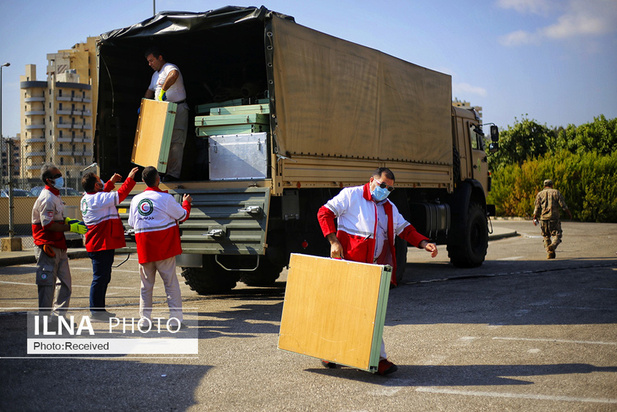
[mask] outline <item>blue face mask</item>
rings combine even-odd
[[[378,186],[371,192],[373,199],[374,197],[375,201],[379,202],[384,200],[389,196],[390,192],[387,188],[382,188]]]
[[[53,186],[56,188],[62,188],[64,185],[64,180],[62,176],[59,177],[53,180]]]

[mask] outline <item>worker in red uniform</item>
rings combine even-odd
[[[129,195],[135,184],[134,178],[139,168],[135,167],[130,172],[127,178],[118,191],[113,191],[115,184],[121,180],[122,176],[116,173],[103,185],[99,176],[92,172],[84,175],[81,182],[85,193],[80,202],[80,206],[84,222],[89,229],[85,237],[85,246],[93,265],[93,278],[90,290],[90,302],[91,317],[100,320],[107,320],[116,314],[107,311],[105,300],[107,288],[110,282],[115,253],[115,249],[125,247],[124,228],[116,207]]]
[[[158,271],[164,283],[171,318],[176,318],[181,328],[184,328],[182,310],[182,300],[179,284],[176,273],[176,256],[182,253],[180,237],[179,224],[189,218],[191,208],[192,196],[184,194],[181,206],[172,195],[159,189],[160,177],[156,168],[150,166],[145,168],[142,174],[142,178],[147,187],[145,191],[135,196],[131,201],[128,224],[134,228],[136,241],[141,280],[140,313],[142,323],[151,321],[152,305],[152,296],[156,272]]]
[[[318,210],[318,219],[323,233],[331,245],[330,257],[368,263],[393,266],[391,283],[396,286],[396,276],[395,235],[400,237],[412,245],[425,250],[434,257],[438,254],[437,246],[422,235],[399,213],[395,205],[386,198],[393,191],[395,178],[393,172],[387,168],[377,168],[367,184],[345,188]],[[382,340],[382,347],[378,369],[378,373],[383,375],[397,371],[396,365],[386,359],[385,346]],[[323,361],[325,367],[334,367],[337,365]],[[335,218],[338,224],[338,231],[335,223]]]
[[[71,275],[68,261],[66,240],[64,232],[69,231],[85,235],[87,227],[81,222],[64,216],[64,203],[60,197],[59,188],[64,187],[64,180],[61,172],[54,164],[46,163],[41,168],[41,178],[45,186],[34,203],[32,211],[32,231],[35,248],[35,254],[37,263],[36,282],[38,290],[39,312],[43,315],[65,316],[69,306],[71,293]],[[48,319],[51,327],[58,326],[58,319],[54,316],[54,320]],[[54,301],[57,280],[60,281],[57,295]]]

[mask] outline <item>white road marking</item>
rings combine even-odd
[[[559,401],[574,402],[600,403],[609,404],[617,404],[617,399],[607,398],[588,398],[564,396],[554,396],[548,395],[498,392],[470,391],[456,390],[433,387],[421,387],[416,388],[416,392],[434,393],[483,397],[506,398],[513,398],[537,400]]]
[[[524,258],[524,256],[516,256],[512,257],[509,257],[497,259],[499,261],[510,261],[519,260]]]
[[[523,341],[546,342],[561,343],[584,344],[610,345],[617,345],[617,342],[586,341],[568,340],[558,339],[534,338],[526,338],[504,337],[493,337],[492,340],[504,340]]]

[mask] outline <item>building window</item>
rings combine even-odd
[[[63,106],[62,107],[62,103],[59,103],[59,110],[62,110]]]
[[[58,92],[58,96],[61,97],[62,97],[62,89],[59,89]],[[51,91],[50,92],[51,94]]]
[[[62,138],[63,136],[63,132],[61,129],[59,132],[59,137]]]
[[[62,157],[60,157],[60,165],[64,165],[64,158]]]

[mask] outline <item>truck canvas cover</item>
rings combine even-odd
[[[97,144],[97,157],[102,171],[109,173],[129,164],[137,119],[136,112],[152,73],[144,58],[144,51],[153,44],[162,47],[168,61],[177,65],[183,74],[189,107],[245,97],[270,98],[269,121],[273,139],[271,151],[288,157],[307,156],[411,162],[425,164],[448,165],[452,163],[452,138],[450,121],[451,111],[451,76],[420,67],[372,49],[333,37],[297,24],[293,18],[263,8],[227,7],[202,13],[164,12],[135,25],[103,34],[99,44],[99,114],[97,123],[97,143],[104,139],[105,145]]]

